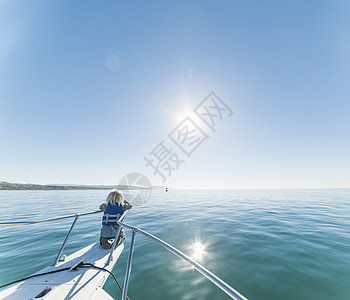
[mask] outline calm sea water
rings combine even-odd
[[[350,189],[333,190],[216,190],[208,191],[186,190],[154,191],[148,203],[129,212],[125,222],[139,227],[165,240],[187,254],[192,255],[194,242],[199,240],[205,250],[199,262],[250,299],[350,299]],[[157,244],[137,234],[128,296],[132,299],[230,299],[225,294],[196,271]],[[0,228],[0,285],[31,274],[52,263],[73,220],[69,219],[36,225]],[[96,210],[109,191],[0,191],[0,222],[11,220],[33,220],[72,213]],[[69,254],[99,239],[101,214],[81,217],[78,221],[64,253]],[[126,229],[127,238],[124,251],[113,271],[121,283],[123,282],[131,233]],[[104,288],[117,300],[120,296],[120,290],[110,277]]]

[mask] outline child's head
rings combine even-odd
[[[111,191],[107,197],[106,202],[107,204],[118,205],[124,205],[124,197],[122,192],[116,189],[115,189]]]

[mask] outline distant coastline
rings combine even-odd
[[[16,183],[12,183],[4,181],[0,181],[0,190],[108,190],[117,188],[121,190],[134,189],[136,189],[141,188],[136,186],[118,185],[113,186],[105,185],[68,185],[54,184],[46,185],[34,184],[26,183],[28,184]],[[159,187],[151,187],[154,188],[161,188]]]

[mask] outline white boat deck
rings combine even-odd
[[[28,279],[10,286],[0,292],[0,299],[9,300],[26,299],[30,300],[43,299],[47,300],[56,299],[81,299],[85,300],[102,299],[114,299],[108,294],[102,288],[109,275],[106,271],[90,268],[79,268],[76,270],[59,272]],[[69,267],[70,268],[74,266],[83,260],[86,263],[90,263],[98,267],[103,267],[111,272],[124,247],[124,242],[113,251],[113,259],[109,265],[105,265],[111,250],[106,250],[98,243],[94,243],[66,257],[65,261],[59,263],[55,266],[48,266],[34,274],[38,274]],[[40,293],[46,289],[50,289],[50,291],[41,297]]]

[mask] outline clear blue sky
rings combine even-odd
[[[155,175],[144,159],[162,141],[176,153],[184,155],[167,136],[212,90],[233,110],[232,116],[221,121],[215,133],[208,131],[209,137],[170,175],[165,184],[173,187],[196,188],[257,188],[350,187],[350,5],[348,1],[136,1],[0,1],[0,181],[39,183],[114,184],[130,171],[146,174],[153,184],[162,184],[161,176]]]

